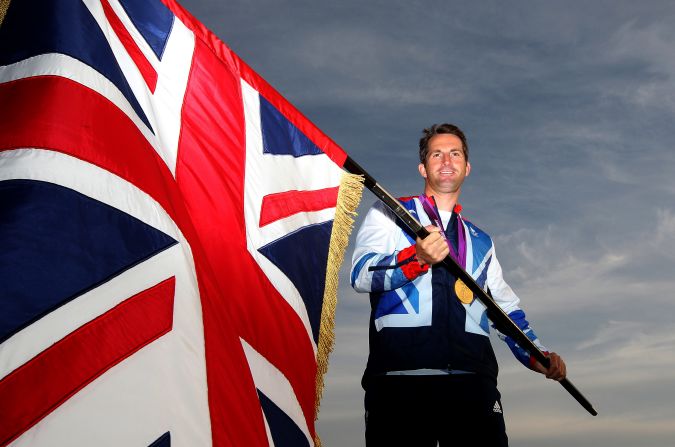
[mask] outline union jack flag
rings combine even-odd
[[[327,271],[337,219],[346,154],[174,0],[13,0],[0,2],[0,446],[70,445],[206,446],[315,445],[318,358],[325,349],[325,298],[332,275]]]

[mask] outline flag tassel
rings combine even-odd
[[[315,421],[318,417],[319,408],[324,386],[324,378],[328,368],[328,357],[333,349],[335,336],[334,331],[335,324],[334,320],[337,303],[338,281],[339,270],[349,241],[349,237],[355,221],[356,209],[360,201],[363,189],[363,176],[352,174],[344,172],[342,176],[338,194],[336,210],[331,236],[328,254],[325,285],[320,327],[319,343],[317,349],[316,399],[315,404]],[[315,442],[317,446],[321,446],[317,435]]]

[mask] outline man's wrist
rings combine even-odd
[[[398,252],[398,262],[402,264],[401,269],[405,276],[410,280],[412,280],[429,270],[429,265],[420,260],[417,254],[416,245],[412,245]]]

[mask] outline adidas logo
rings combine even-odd
[[[496,413],[502,413],[502,410],[500,406],[498,401],[496,401],[493,408],[493,412]]]

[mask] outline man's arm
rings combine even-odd
[[[525,312],[519,308],[520,300],[503,278],[502,270],[493,248],[493,253],[491,262],[488,268],[487,284],[494,300],[538,348],[550,358],[550,368],[545,368],[527,351],[522,348],[511,338],[499,332],[499,337],[505,341],[517,359],[527,367],[544,375],[548,378],[555,380],[562,380],[566,375],[566,367],[562,358],[554,352],[549,353],[547,348],[542,345],[526,318]]]
[[[403,248],[397,247],[399,240],[406,240],[402,230],[396,224],[394,215],[379,201],[369,211],[357,234],[354,253],[352,259],[351,282],[353,288],[359,292],[383,292],[400,288],[428,271],[429,263],[419,260],[417,253],[417,244],[413,244]]]

